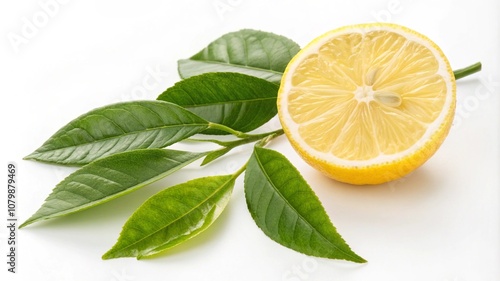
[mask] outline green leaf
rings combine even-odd
[[[287,65],[292,58],[301,48],[296,43],[285,37],[271,33],[256,30],[244,29],[239,31],[226,34],[212,42],[205,48],[190,58],[178,61],[178,70],[181,77],[186,78],[209,72],[237,72],[253,76],[267,80],[274,83],[280,83],[281,77]]]
[[[143,148],[158,148],[165,147],[205,130],[209,125],[208,121],[177,105],[161,101],[134,101],[114,104],[95,109],[73,120],[54,134],[39,149],[24,158],[47,162],[68,165],[82,165],[103,157],[119,152]]]
[[[282,155],[275,151],[255,146],[254,152],[249,160],[245,174],[245,181],[244,186],[246,199],[249,210],[256,223],[263,232],[273,240],[284,246],[308,255],[336,259],[343,259],[360,263],[366,261],[353,252],[337,232],[316,195],[293,165]]]
[[[177,104],[189,110],[199,116],[209,121],[227,126],[233,129],[245,132],[251,131],[261,126],[275,116],[277,112],[276,102],[278,89],[277,85],[262,79],[238,73],[207,73],[180,81],[160,95],[157,99]],[[221,134],[226,133],[219,130],[205,130],[203,134]]]
[[[221,213],[229,201],[235,181],[235,175],[226,175],[201,178],[189,181],[166,189],[153,196],[137,209],[124,225],[117,242],[102,258],[109,259],[123,257],[137,257],[137,259],[153,255],[179,244],[195,236],[210,226]]]
[[[96,206],[136,190],[175,172],[183,167],[207,154],[208,153],[194,153],[174,150],[152,149],[142,149],[119,153],[94,161],[74,172],[57,185],[37,212],[20,226],[23,227],[35,222],[62,216],[81,211]]]
[[[233,147],[223,147],[223,148],[216,150],[212,151],[209,153],[207,155],[203,160],[201,164],[201,166],[202,166],[206,165],[219,158],[231,151]]]

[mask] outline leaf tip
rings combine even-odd
[[[344,260],[360,264],[367,263],[367,260],[357,254],[348,247],[347,244],[345,245],[349,248],[343,250],[343,256],[339,259],[344,259]],[[337,257],[333,257],[331,258],[338,259],[338,257]]]
[[[44,156],[43,152],[38,152],[40,151],[36,150],[31,153],[27,155],[22,158],[24,160],[30,160],[42,162],[50,163],[52,162],[45,159],[44,160]]]
[[[123,250],[120,246],[120,237],[117,242],[106,252],[101,256],[102,260],[106,260],[119,258],[124,257],[131,257],[134,255],[127,255],[127,253],[123,251]]]
[[[101,256],[102,261],[103,260],[108,260],[113,258],[108,254],[109,252],[106,253]]]
[[[37,158],[35,156],[36,152],[33,152],[28,155],[22,158],[24,160],[33,160]]]
[[[21,229],[25,227],[31,223],[29,221],[25,221],[25,222],[21,224],[18,228],[19,229]]]
[[[355,254],[354,258],[350,259],[350,261],[357,263],[364,264],[362,263],[367,263],[367,260],[366,260],[360,256],[356,255]]]
[[[119,240],[114,246],[101,256],[101,259],[104,260],[115,259],[119,258],[132,257],[136,257],[137,253],[132,252],[124,250],[121,246]]]
[[[38,221],[39,220],[35,217],[33,216],[29,218],[20,225],[18,229],[21,229],[27,226],[32,224],[33,223]]]
[[[113,248],[111,249],[102,255],[101,258],[103,260],[108,260],[113,259],[121,257],[115,253]]]
[[[208,159],[205,157],[200,165],[200,166],[204,166],[208,164],[213,160],[209,159]]]

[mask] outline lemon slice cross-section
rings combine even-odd
[[[334,179],[351,184],[378,184],[403,177],[421,165],[435,153],[447,135],[453,121],[456,99],[456,87],[453,72],[447,59],[439,47],[428,38],[408,28],[393,24],[374,23],[349,26],[328,32],[312,41],[292,59],[283,75],[278,96],[278,114],[284,130],[293,147],[306,162]]]

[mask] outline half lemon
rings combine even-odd
[[[283,75],[278,95],[278,114],[285,133],[296,151],[308,163],[333,179],[352,184],[378,184],[401,178],[420,166],[435,153],[448,134],[454,115],[456,100],[456,90],[455,77],[448,61],[441,49],[427,37],[408,28],[396,24],[374,23],[348,26],[333,30],[315,39],[299,52],[288,65]]]

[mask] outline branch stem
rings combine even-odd
[[[454,70],[453,73],[454,71],[455,80],[457,80],[470,75],[474,73],[478,72],[481,70],[482,66],[481,62],[478,62],[476,63],[461,69]]]
[[[221,124],[215,123],[210,122],[208,127],[212,129],[215,129],[220,130],[229,133],[239,138],[246,138],[250,136],[252,136],[243,132],[235,130],[227,126]]]

